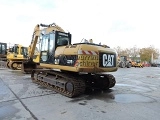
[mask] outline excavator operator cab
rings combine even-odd
[[[21,47],[20,52],[20,54],[24,56],[24,58],[27,58],[28,54],[28,48],[26,47]]]
[[[10,50],[9,52],[15,52],[13,53],[18,54],[19,48],[17,44],[15,44]]]
[[[59,36],[57,40],[57,45],[60,46],[68,45],[69,41],[68,43],[69,39],[65,37]]]
[[[49,63],[54,64],[54,57],[56,48],[61,46],[65,46],[71,44],[71,35],[70,33],[66,33],[58,31],[53,31],[48,34],[43,34],[42,38],[41,39],[41,45],[40,62],[43,63]]]
[[[17,55],[23,55],[25,59],[28,55],[28,51],[27,47],[20,46],[17,44],[16,44],[11,48],[10,47],[9,52],[11,52],[15,53],[15,57]]]
[[[7,53],[7,43],[0,43],[0,55],[6,55]]]

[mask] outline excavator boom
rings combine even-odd
[[[38,39],[41,33],[40,28],[39,24],[38,26],[37,24],[34,29],[34,30],[31,43],[29,47],[30,49],[31,50],[27,53],[29,53],[29,57],[32,58],[33,58],[34,53],[36,46],[36,45],[38,41]]]

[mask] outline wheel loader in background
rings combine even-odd
[[[109,47],[105,45],[101,45],[92,43],[93,42],[87,43],[79,43],[71,44],[71,34],[67,32],[67,33],[59,26],[55,23],[47,25],[43,24],[39,24],[35,27],[30,47],[29,58],[27,61],[23,61],[22,68],[22,72],[28,72],[32,70],[31,74],[31,78],[33,82],[45,87],[49,88],[65,96],[70,97],[74,97],[84,93],[86,88],[103,89],[107,89],[111,88],[115,85],[116,81],[114,76],[106,72],[114,72],[118,70],[117,61],[117,52]],[[35,67],[38,65],[33,62],[33,57],[37,42],[40,44],[40,60],[39,64],[40,68]]]
[[[7,43],[4,43],[0,42],[0,61],[6,61],[7,59]]]
[[[119,59],[118,63],[119,61],[118,65],[119,63],[119,67],[123,68],[128,67],[126,68],[131,68],[132,64],[131,61],[126,57],[128,56],[120,56]]]

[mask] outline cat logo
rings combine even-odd
[[[107,54],[103,54],[103,67],[110,67],[114,66],[114,57],[116,56],[108,54],[107,56]]]

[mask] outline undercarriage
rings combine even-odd
[[[20,61],[7,61],[7,66],[9,69],[16,70],[20,70],[21,68],[22,62]]]
[[[84,93],[87,88],[92,89],[107,89],[112,88],[115,84],[116,83],[115,78],[113,75],[109,74],[82,74],[70,72],[62,72],[45,69],[36,69],[32,71],[31,76],[33,82],[45,87],[46,87],[59,93],[65,96],[70,97],[75,97],[80,95]]]

